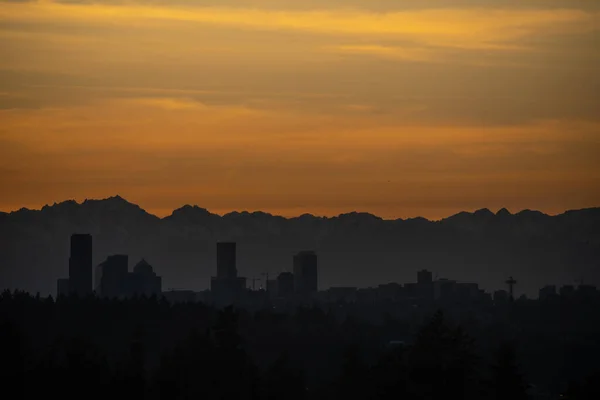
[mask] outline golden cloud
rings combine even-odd
[[[0,19],[15,21],[69,21],[79,23],[118,24],[140,24],[163,26],[176,22],[200,23],[209,26],[224,26],[249,29],[275,31],[286,30],[322,34],[361,37],[393,38],[410,39],[427,45],[460,48],[485,49],[511,49],[510,44],[523,37],[554,32],[588,32],[598,29],[600,16],[598,12],[573,9],[519,9],[509,10],[482,8],[478,9],[430,9],[377,13],[359,10],[289,11],[274,11],[257,9],[137,5],[65,4],[48,1],[39,1],[24,3],[4,3],[0,11]]]

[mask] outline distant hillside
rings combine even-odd
[[[479,282],[486,290],[498,289],[509,274],[518,278],[517,292],[535,296],[539,287],[546,284],[572,284],[582,279],[587,283],[600,284],[600,208],[569,211],[555,216],[528,210],[513,214],[504,208],[496,213],[486,209],[472,213],[462,212],[440,221],[429,221],[423,218],[403,220],[385,220],[367,213],[350,213],[331,218],[317,217],[307,214],[294,218],[285,218],[261,212],[235,212],[220,216],[199,207],[187,205],[176,210],[169,216],[161,219],[118,196],[101,200],[67,201],[37,210],[22,209],[11,213],[0,213],[0,287],[54,294],[56,278],[68,276],[69,236],[76,232],[92,233],[94,240],[94,261],[96,265],[112,253],[128,253],[131,266],[144,256],[162,276],[165,288],[187,288],[199,290],[208,287],[211,274],[215,272],[215,242],[221,240],[238,241],[238,269],[243,276],[259,278],[264,271],[273,275],[291,268],[292,255],[299,250],[314,249],[319,253],[320,286],[371,286],[392,281],[414,282],[417,269],[428,268],[442,277]]]

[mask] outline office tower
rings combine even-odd
[[[431,272],[427,270],[422,270],[417,272],[417,283],[422,284],[431,284],[433,280],[432,277],[432,272]]]
[[[289,272],[284,272],[279,274],[277,278],[277,297],[287,298],[293,295],[294,291],[294,275]]]
[[[89,295],[92,291],[92,236],[88,234],[75,234],[71,235],[69,266],[69,291],[80,296]]]
[[[214,301],[217,305],[222,306],[230,305],[240,301],[246,289],[246,278],[237,276],[236,259],[236,242],[221,242],[217,244],[217,276],[211,278],[211,293]]]
[[[464,301],[471,301],[477,299],[480,293],[479,288],[477,283],[469,282],[457,282],[455,285],[455,290],[454,294],[456,299]]]
[[[309,295],[317,292],[318,288],[318,279],[317,256],[315,252],[311,251],[302,251],[295,255],[293,259],[294,281],[294,288],[296,293],[303,295]]]
[[[128,282],[128,255],[111,255],[102,263],[97,266],[96,271],[96,294],[103,297],[114,298],[124,297],[129,294],[127,286]]]
[[[457,287],[457,282],[453,280],[444,279],[437,280],[433,283],[434,289],[434,299],[451,300],[455,298]]]
[[[434,299],[435,294],[434,289],[433,277],[432,272],[425,269],[417,272],[417,286],[416,284],[417,297],[421,299],[426,301],[430,301]]]
[[[221,242],[217,244],[217,278],[229,278],[229,279],[237,277],[236,259],[236,242]]]

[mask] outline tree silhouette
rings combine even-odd
[[[263,398],[267,400],[302,400],[306,398],[306,383],[302,372],[290,365],[289,353],[282,353],[269,367],[265,372],[263,379]]]
[[[406,338],[407,345],[395,348],[381,347],[389,338],[407,335],[412,331],[412,318],[389,314],[386,321],[373,322],[354,313],[361,307],[343,309],[341,315],[332,309],[327,314],[314,307],[290,308],[276,312],[267,308],[255,314],[232,308],[221,310],[199,303],[173,304],[156,298],[114,299],[63,297],[56,300],[33,296],[20,291],[4,291],[0,296],[0,351],[4,368],[3,387],[6,393],[18,392],[18,397],[33,398],[57,394],[63,399],[104,399],[115,394],[132,399],[317,399],[354,398],[419,400],[443,398],[478,399],[525,399],[527,388],[519,370],[514,342],[520,346],[538,346],[529,353],[539,355],[522,360],[527,370],[536,371],[536,382],[541,391],[552,391],[552,386],[542,380],[546,372],[540,349],[580,338],[585,340],[577,349],[586,349],[586,358],[577,355],[566,359],[565,375],[547,375],[575,381],[565,395],[567,399],[599,398],[599,375],[591,375],[597,355],[597,334],[600,320],[577,303],[544,303],[543,308],[530,304],[516,305],[519,315],[504,330],[502,313],[495,314],[485,329],[471,329],[482,349],[509,335],[516,341],[503,345],[488,361],[490,374],[483,379],[479,374],[474,340],[439,311],[416,334]],[[414,318],[430,311],[414,309]]]
[[[418,333],[414,344],[409,353],[410,377],[412,382],[413,392],[426,398],[439,398],[448,397],[465,399],[473,396],[476,386],[476,380],[475,373],[477,365],[477,359],[474,352],[474,341],[459,328],[452,328],[446,321],[442,312],[438,311],[432,318]]]
[[[338,399],[363,398],[366,396],[368,389],[367,387],[369,375],[369,368],[362,358],[359,349],[356,345],[350,345],[345,350],[343,355],[341,373],[338,385]]]
[[[597,371],[579,382],[570,382],[567,392],[562,396],[566,400],[595,400],[600,398],[600,371]]]
[[[121,390],[124,396],[129,399],[135,400],[144,398],[146,389],[145,352],[143,341],[143,333],[142,329],[139,325],[135,330],[133,336],[129,349],[129,358],[123,367],[122,374],[119,378],[122,387]]]
[[[527,392],[528,386],[520,372],[517,361],[516,348],[513,342],[503,342],[496,351],[495,362],[491,367],[492,374],[490,384],[490,397],[497,400],[504,399],[525,400],[529,398]]]
[[[388,399],[405,399],[409,398],[409,370],[406,351],[405,347],[399,347],[390,350],[385,353],[373,367],[370,376],[370,385],[373,390],[373,397],[377,399],[387,400]]]
[[[26,360],[27,356],[25,346],[23,342],[23,334],[16,326],[14,322],[9,320],[4,320],[0,322],[0,350],[3,375],[3,390],[9,393],[20,390],[25,384],[25,376]]]

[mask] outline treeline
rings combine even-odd
[[[57,300],[32,297],[24,293],[4,292],[0,298],[0,345],[3,367],[3,390],[18,398],[32,398],[39,396],[97,399],[111,397],[131,399],[375,399],[534,399],[535,392],[520,368],[518,344],[511,341],[500,343],[490,356],[482,354],[474,338],[446,318],[442,312],[437,312],[419,330],[408,344],[397,343],[392,347],[381,346],[380,327],[372,327],[356,321],[336,322],[328,313],[318,309],[300,309],[292,316],[267,311],[251,314],[231,308],[219,310],[200,304],[172,304],[156,299],[135,299],[126,301],[70,298]],[[592,376],[569,385],[563,398],[576,399],[599,399],[598,378]],[[395,327],[402,332],[403,325]]]

